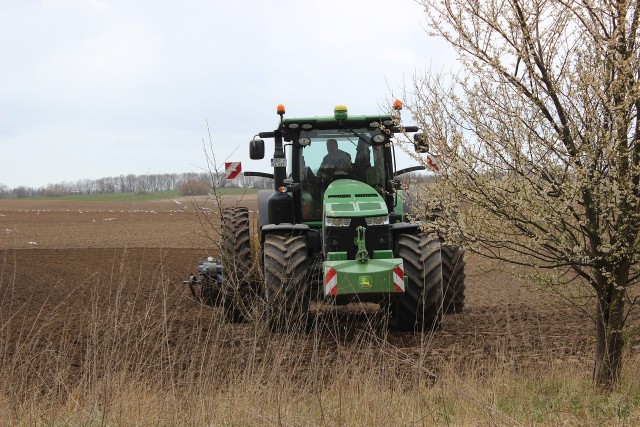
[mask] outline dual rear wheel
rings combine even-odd
[[[402,234],[398,236],[396,243],[396,256],[402,258],[404,262],[404,272],[407,279],[404,294],[397,297],[391,308],[392,321],[391,325],[401,331],[424,331],[440,329],[443,312],[443,289],[441,251],[440,243],[436,235],[425,233],[416,234]]]
[[[459,313],[463,311],[465,296],[464,249],[445,245],[434,233],[400,234],[396,242],[396,255],[404,260],[405,276],[408,278],[405,293],[397,298],[391,308],[392,324],[396,329],[406,331],[419,331],[436,330],[440,328],[444,314]]]
[[[308,320],[309,302],[309,296],[308,259],[306,237],[287,232],[283,233],[272,233],[265,236],[263,251],[264,255],[264,295],[265,309],[271,330],[282,332],[292,331],[305,327]]]
[[[222,208],[222,234],[220,244],[222,257],[224,278],[220,296],[225,316],[230,321],[235,323],[250,320],[255,316],[256,300],[262,299],[262,308],[271,330],[278,331],[288,331],[301,322],[306,322],[309,304],[308,292],[309,284],[307,278],[308,262],[306,236],[295,235],[290,232],[277,232],[265,235],[262,264],[264,271],[264,286],[258,286],[259,278],[257,262],[253,258],[251,249],[249,211],[245,207]]]

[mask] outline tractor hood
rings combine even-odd
[[[362,182],[349,179],[340,179],[331,183],[327,188],[324,194],[325,217],[361,217],[380,216],[388,214],[387,208],[383,198],[378,193],[374,188]]]

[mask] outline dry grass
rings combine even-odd
[[[152,281],[129,282],[116,274],[110,286],[96,286],[92,305],[86,307],[84,316],[48,316],[48,306],[24,319],[22,303],[11,298],[15,278],[0,282],[0,425],[437,425],[640,425],[640,381],[634,371],[640,359],[627,354],[625,380],[614,394],[603,395],[592,388],[588,368],[584,363],[559,360],[552,354],[539,354],[537,363],[519,367],[501,354],[489,360],[463,357],[434,358],[431,338],[426,334],[419,349],[394,348],[373,314],[369,314],[356,332],[346,333],[326,315],[310,333],[267,334],[262,322],[232,327],[221,319],[219,311],[183,300],[201,314],[198,327],[185,329],[170,284],[160,269]],[[153,287],[149,298],[133,301],[124,296],[124,289]],[[67,304],[73,304],[75,287],[55,310],[64,311]]]

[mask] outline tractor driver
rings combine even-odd
[[[320,166],[320,170],[327,168],[328,169],[340,170],[344,171],[348,170],[351,166],[351,155],[348,153],[339,149],[338,144],[336,140],[332,138],[328,139],[326,144],[328,153],[324,158]]]

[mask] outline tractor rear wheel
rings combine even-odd
[[[465,252],[463,248],[443,245],[441,250],[442,256],[442,269],[444,293],[444,312],[447,314],[463,312],[465,301],[465,267],[464,254]]]
[[[264,243],[264,264],[265,302],[270,329],[277,332],[294,331],[296,326],[306,327],[309,307],[309,299],[308,292],[309,282],[307,273],[308,267],[308,261],[306,237],[293,235],[289,233],[271,233],[266,235]]]
[[[223,268],[223,277],[221,295],[222,304],[225,316],[231,322],[242,322],[251,318],[253,297],[255,293],[252,287],[254,281],[255,269],[251,249],[249,212],[247,207],[234,207],[221,209],[222,219],[222,231],[220,246]]]
[[[438,238],[435,234],[420,233],[416,234],[402,234],[398,236],[396,246],[396,254],[404,260],[405,275],[408,279],[405,292],[396,299],[392,308],[392,314],[394,318],[394,325],[397,329],[405,331],[423,331],[439,329],[442,320],[443,310],[443,289],[441,251],[441,246]]]

